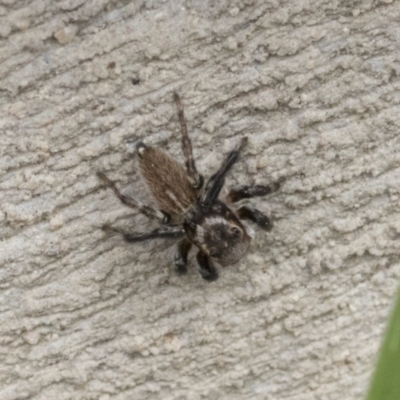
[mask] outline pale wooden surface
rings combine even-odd
[[[0,399],[219,399],[362,400],[399,278],[400,227],[399,204],[400,178],[400,2],[383,1],[337,2],[327,1],[63,1],[2,1],[0,7],[0,237]],[[242,162],[236,166],[227,183],[265,182],[287,176],[283,189],[268,199],[253,202],[276,221],[272,234],[259,232],[250,252],[240,264],[222,270],[218,282],[206,284],[193,267],[183,279],[173,273],[171,244],[159,241],[130,247],[117,238],[106,238],[99,228],[105,222],[138,230],[150,229],[153,225],[133,211],[125,208],[97,181],[95,170],[107,172],[128,193],[149,200],[136,170],[133,144],[138,138],[159,146],[182,161],[176,112],[171,98],[174,89],[182,95],[199,170],[209,176],[239,137],[246,133],[251,139]]]

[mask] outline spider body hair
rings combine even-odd
[[[222,266],[226,266],[234,264],[242,258],[246,252],[251,242],[252,236],[244,225],[240,221],[233,211],[228,208],[229,207],[217,199],[210,208],[205,209],[200,201],[191,209],[185,214],[183,225],[186,234],[190,241]]]
[[[189,181],[187,173],[181,164],[162,151],[156,148],[146,146],[142,143],[137,144],[137,150],[139,161],[140,171],[149,189],[161,210],[169,214],[174,221],[179,221],[188,208],[195,203],[198,195],[197,191]]]
[[[246,253],[254,235],[253,230],[242,223],[241,219],[251,220],[264,230],[270,230],[271,226],[269,218],[253,207],[243,206],[235,211],[218,198],[225,181],[225,177],[232,167],[238,161],[241,151],[247,142],[247,137],[243,138],[238,146],[227,154],[221,166],[215,174],[211,176],[203,188],[204,177],[197,172],[193,157],[191,143],[188,134],[182,105],[179,96],[174,92],[174,100],[176,104],[181,128],[183,152],[185,156],[185,168],[165,153],[157,148],[146,146],[143,142],[139,142],[136,147],[139,160],[140,171],[159,208],[157,209],[147,206],[135,199],[121,194],[114,183],[99,171],[98,175],[123,203],[130,207],[135,208],[149,217],[159,220],[164,226],[147,233],[127,233],[120,229],[105,225],[103,230],[120,234],[129,242],[136,242],[156,238],[180,238],[174,258],[178,274],[184,274],[187,270],[188,254],[193,244],[199,249],[196,258],[200,275],[209,282],[218,279],[218,272],[213,264],[214,260],[222,266],[232,265],[240,260]],[[263,196],[279,189],[280,184],[276,181],[270,185],[245,186],[233,189],[227,196],[227,202],[232,203],[255,196]]]

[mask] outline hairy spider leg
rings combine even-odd
[[[197,259],[199,273],[201,274],[202,278],[208,281],[214,281],[218,279],[218,273],[214,266],[213,265],[211,260],[209,256],[205,253],[201,251],[199,251],[196,256],[196,261]]]
[[[264,185],[247,185],[231,189],[226,198],[226,203],[234,203],[244,199],[247,199],[255,197],[259,197],[267,195],[277,191],[280,188],[282,180]],[[263,229],[268,231],[272,229],[272,224],[268,217],[263,214],[262,212],[255,208],[250,206],[242,206],[236,211],[236,215],[241,219],[247,219],[254,222]]]
[[[166,224],[170,221],[171,218],[169,214],[163,211],[161,211],[145,205],[139,201],[131,197],[124,195],[119,191],[114,182],[109,179],[105,174],[101,172],[97,172],[98,177],[110,188],[112,189],[115,194],[121,202],[129,207],[137,209],[142,213],[151,218],[159,220],[161,223]]]
[[[184,114],[184,110],[179,96],[175,91],[173,95],[175,103],[177,107],[179,120],[181,129],[182,139],[182,149],[184,154],[187,173],[190,181],[195,189],[197,190],[201,188],[204,182],[204,179],[202,175],[198,173],[193,156],[192,147],[190,139],[188,135],[187,126]]]
[[[132,243],[137,242],[144,241],[149,239],[164,238],[180,238],[184,235],[184,231],[182,227],[178,226],[174,226],[164,227],[158,228],[150,232],[144,233],[130,233],[126,232],[121,229],[113,227],[105,224],[102,228],[103,231],[116,233],[122,235],[125,241]]]
[[[259,227],[269,232],[272,228],[272,224],[269,218],[256,208],[249,206],[243,206],[236,210],[236,215],[241,219],[246,219],[251,220],[251,221],[256,223]]]
[[[187,273],[187,267],[188,255],[190,250],[192,246],[192,244],[185,236],[178,244],[174,257],[174,261],[178,275],[182,275]]]
[[[204,192],[201,197],[200,201],[206,208],[212,205],[213,202],[217,199],[220,192],[224,184],[226,175],[232,167],[239,159],[240,153],[243,148],[246,144],[248,139],[245,136],[241,141],[239,146],[233,150],[229,152],[218,171],[213,175],[209,179],[206,185]]]
[[[249,198],[265,196],[272,193],[277,191],[280,187],[280,182],[275,182],[265,185],[246,185],[231,189],[226,198],[227,203],[234,203],[239,201],[243,199],[249,199]]]

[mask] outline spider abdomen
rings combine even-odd
[[[160,208],[175,218],[183,215],[189,207],[195,203],[197,199],[197,195],[196,191],[190,183],[185,169],[177,162],[162,151],[156,148],[146,146],[141,142],[137,147],[141,172],[144,179]]]

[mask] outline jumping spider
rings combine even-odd
[[[218,171],[210,177],[203,190],[204,178],[197,171],[193,157],[191,142],[189,138],[183,108],[178,94],[174,92],[174,100],[177,106],[182,138],[182,147],[185,158],[186,169],[162,151],[139,142],[136,146],[141,172],[160,209],[150,207],[133,198],[123,195],[105,174],[98,172],[98,176],[112,189],[121,202],[130,207],[135,208],[150,218],[156,219],[164,225],[150,232],[144,233],[128,233],[118,228],[106,225],[101,229],[122,235],[127,242],[137,242],[157,238],[173,238],[180,239],[175,253],[174,260],[178,274],[185,274],[187,270],[188,254],[193,244],[199,249],[196,258],[200,274],[205,280],[214,281],[219,277],[213,264],[213,260],[223,266],[234,264],[244,256],[254,235],[241,223],[240,219],[251,220],[264,230],[271,230],[269,218],[251,206],[242,206],[233,212],[227,205],[245,199],[269,194],[279,189],[279,182],[265,185],[242,186],[231,190],[227,196],[226,203],[218,200],[226,175],[239,158],[240,153],[247,141],[247,137],[242,138],[239,146],[228,153]]]

